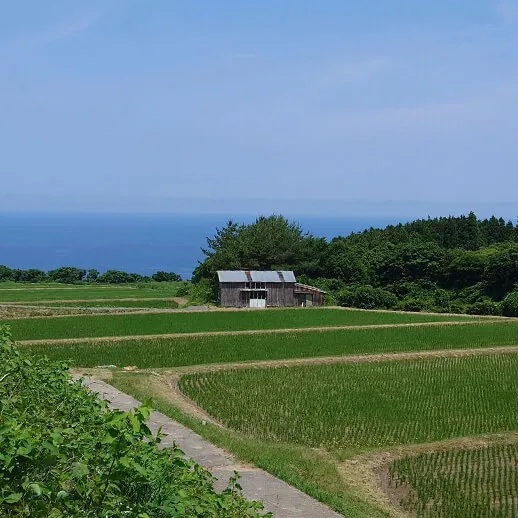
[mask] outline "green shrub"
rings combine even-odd
[[[189,291],[189,299],[192,304],[205,304],[210,302],[214,302],[217,295],[214,291],[213,283],[206,279],[203,279],[198,282],[192,284]]]
[[[502,304],[494,301],[488,298],[487,298],[475,303],[467,308],[467,313],[475,315],[496,315],[494,316],[502,315]]]
[[[180,275],[177,274],[173,272],[157,271],[151,276],[152,280],[156,281],[157,282],[179,282],[182,280]]]
[[[381,288],[376,288],[369,285],[363,285],[359,286],[353,286],[339,291],[336,297],[338,304],[342,306],[356,307],[364,309],[389,309],[395,307],[398,301],[397,297],[392,293]]]
[[[502,311],[505,316],[518,317],[518,291],[514,291],[509,293],[506,297],[502,303]]]
[[[153,436],[146,424],[150,413],[149,403],[129,413],[108,410],[107,405],[81,386],[81,382],[71,382],[66,364],[52,362],[46,359],[26,359],[12,343],[7,329],[4,325],[0,330],[0,517],[62,518],[108,518],[124,516],[133,518],[200,517],[257,517],[260,504],[246,502],[240,494],[236,475],[222,494],[214,493],[212,476],[193,462],[186,459],[178,448],[160,450],[158,446],[160,439]]]
[[[458,301],[453,301],[451,304],[449,309],[449,313],[456,314],[461,314],[466,312],[466,308],[463,304]]]
[[[408,296],[398,303],[396,307],[397,309],[402,311],[419,312],[426,308],[426,302],[421,299],[412,296]]]
[[[465,302],[469,304],[473,304],[482,300],[485,298],[485,286],[483,283],[479,283],[472,286],[463,289],[458,292],[458,298]]]
[[[175,296],[180,297],[184,297],[189,295],[189,292],[191,284],[188,281],[184,281],[180,284],[179,284],[175,292]]]

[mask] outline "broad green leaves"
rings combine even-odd
[[[133,518],[199,517],[257,517],[261,504],[245,502],[234,479],[223,494],[214,493],[212,475],[183,457],[178,449],[159,450],[160,437],[154,437],[147,426],[151,410],[150,402],[131,412],[111,411],[79,383],[70,381],[67,365],[43,359],[26,360],[11,341],[8,328],[0,326],[0,446],[0,516],[26,518],[111,518],[123,516]]]

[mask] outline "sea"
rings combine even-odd
[[[195,267],[204,257],[201,249],[206,246],[206,238],[215,234],[216,229],[224,226],[229,219],[241,223],[249,223],[255,221],[256,215],[191,214],[34,213],[0,213],[0,265],[23,269],[36,268],[46,271],[63,266],[75,266],[87,269],[94,268],[102,272],[111,269],[148,275],[160,270],[178,273],[184,279],[189,279]],[[304,230],[316,236],[330,239],[340,235],[344,236],[372,227],[384,227],[389,224],[399,223],[400,219],[385,217],[369,218],[300,216],[288,218],[299,223]]]

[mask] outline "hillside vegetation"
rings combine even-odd
[[[518,227],[500,218],[478,220],[475,214],[471,213],[467,216],[419,220],[382,229],[371,229],[327,241],[305,233],[300,226],[280,216],[260,217],[251,225],[239,225],[231,221],[207,240],[206,259],[195,269],[193,280],[205,286],[214,298],[217,294],[216,271],[220,269],[294,270],[299,280],[326,289],[330,303],[369,309],[381,308],[414,311],[426,310],[444,312],[518,316]]]
[[[240,495],[234,479],[226,491],[220,494],[214,493],[212,476],[194,463],[185,459],[178,449],[162,450],[158,448],[160,437],[154,438],[146,424],[151,409],[145,405],[129,413],[108,410],[106,405],[82,387],[80,382],[71,383],[67,365],[43,359],[26,359],[11,342],[7,328],[0,327],[0,516],[5,517],[57,518],[62,517],[83,518],[127,516],[131,518],[202,517],[229,517],[258,516],[259,505],[245,501]]]

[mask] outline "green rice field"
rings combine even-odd
[[[141,287],[137,285],[119,287],[111,285],[102,286],[96,285],[73,286],[67,285],[33,285],[21,287],[14,285],[2,286],[0,283],[0,302],[27,302],[62,300],[77,300],[131,298],[151,298],[175,296],[177,290],[181,283],[158,283],[151,288],[148,284]]]
[[[380,483],[359,494],[344,475],[345,464],[384,452],[397,451],[397,460],[384,463],[385,489],[404,513],[417,518],[497,518],[518,517],[518,446],[502,442],[482,448],[438,449],[415,455],[414,445],[498,433],[510,437],[518,428],[518,355],[511,346],[518,347],[518,320],[481,319],[471,316],[346,310],[331,308],[181,312],[156,312],[96,314],[86,308],[175,308],[175,284],[155,286],[66,286],[49,284],[18,288],[0,284],[0,304],[5,303],[5,315],[23,305],[36,307],[24,310],[58,312],[72,307],[87,314],[57,317],[6,318],[15,340],[46,340],[38,344],[20,344],[26,355],[69,361],[72,367],[84,369],[103,365],[138,366],[139,373],[114,370],[112,382],[142,400],[151,396],[159,401],[159,408],[237,456],[241,461],[253,463],[318,498],[349,518],[379,518],[393,516],[365,495],[380,490]],[[168,369],[180,368],[179,388],[224,426],[200,422],[177,407],[169,399]],[[485,348],[484,354],[391,359],[380,356],[363,362],[361,356]],[[318,363],[317,358],[356,356],[341,363]],[[311,363],[304,365],[282,363],[291,359],[308,359]],[[379,327],[385,325],[435,323],[431,326]],[[253,362],[278,360],[279,364],[248,365]],[[493,347],[510,347],[505,352],[489,349]],[[69,343],[52,342],[61,339],[77,339]],[[239,331],[268,331],[242,335]],[[190,333],[207,333],[199,336],[186,336]]]
[[[46,355],[53,359],[67,359],[72,361],[74,366],[90,367],[102,364],[136,365],[142,368],[167,367],[234,362],[320,357],[340,355],[390,353],[416,351],[518,345],[518,322],[506,323],[481,322],[472,325],[456,326],[413,327],[358,329],[335,331],[316,331],[297,333],[276,333],[251,335],[211,336],[113,341],[65,344],[42,344],[26,346],[29,352],[36,355]]]
[[[518,444],[499,444],[491,446],[468,449],[437,451],[405,457],[392,463],[389,469],[389,477],[391,488],[398,497],[399,504],[413,516],[420,518],[512,517],[518,516]]]
[[[280,310],[245,311],[181,312],[173,314],[156,313],[150,314],[71,316],[63,318],[39,318],[7,321],[12,327],[13,337],[17,340],[31,340],[61,338],[77,338],[139,335],[180,333],[302,328],[315,327],[365,325],[446,321],[460,321],[463,317],[436,315],[404,314],[385,312],[349,311],[337,309],[278,309]]]
[[[180,386],[185,394],[225,425],[255,439],[332,449],[351,448],[370,449],[404,444],[421,443],[472,435],[518,429],[518,355],[509,355],[411,360],[373,363],[235,370],[191,374],[181,377]]]

